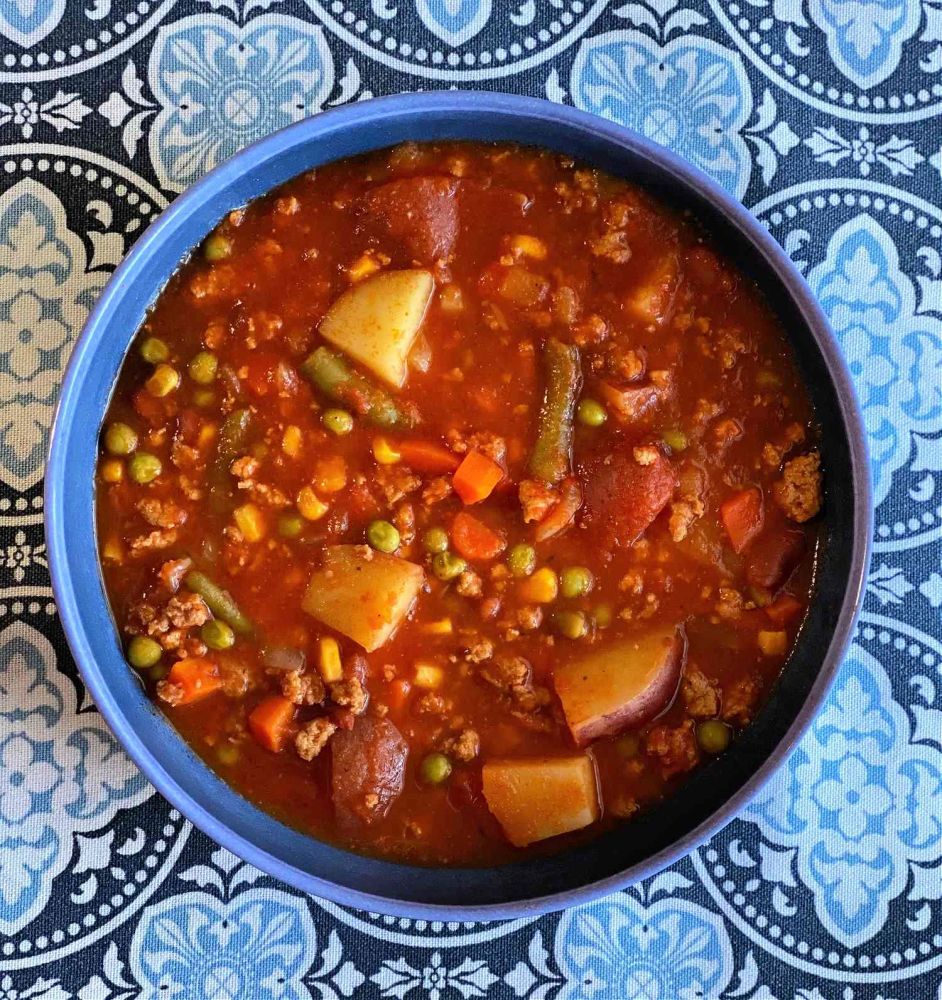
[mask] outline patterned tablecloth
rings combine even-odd
[[[595,1000],[937,1000],[942,994],[942,238],[942,2],[928,0],[343,0],[0,0],[0,571],[0,1000],[337,998]],[[857,638],[826,708],[778,777],[738,820],[673,868],[626,892],[563,914],[491,924],[445,924],[381,917],[305,897],[222,852],[156,795],[123,755],[78,682],[52,602],[43,538],[42,460],[60,373],[91,303],[128,246],[175,194],[248,141],[324,108],[391,92],[450,86],[519,91],[606,115],[675,148],[749,205],[802,269],[829,315],[855,378],[870,436],[877,510],[875,552]]]

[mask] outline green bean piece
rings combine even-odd
[[[129,643],[127,652],[128,660],[133,667],[139,670],[150,669],[160,662],[162,655],[162,649],[158,642],[149,637],[139,635],[133,637]]]
[[[208,351],[200,351],[189,361],[188,370],[191,379],[201,385],[210,385],[215,379],[218,367],[218,359],[214,354]]]
[[[668,429],[663,432],[662,439],[671,450],[676,452],[683,451],[688,447],[689,442],[686,434],[681,429]]]
[[[232,241],[226,237],[218,233],[213,233],[206,240],[203,247],[203,254],[206,260],[210,262],[217,262],[228,258],[232,255],[233,249]]]
[[[423,782],[430,785],[440,785],[448,779],[452,771],[452,763],[446,755],[438,752],[433,752],[424,757],[420,766],[421,777]]]
[[[366,536],[368,544],[378,551],[389,554],[394,553],[400,546],[400,533],[393,524],[384,520],[374,520],[367,527]]]
[[[332,408],[324,411],[322,418],[322,422],[325,428],[337,436],[342,436],[348,434],[353,430],[354,424],[354,420],[351,414],[343,409]]]
[[[537,558],[536,550],[532,545],[525,543],[518,543],[511,548],[507,557],[507,566],[514,577],[521,578],[530,576],[536,568]]]
[[[159,364],[167,361],[170,355],[169,349],[166,343],[158,337],[151,336],[144,339],[141,343],[139,348],[139,352],[142,358],[147,362],[153,364]]]
[[[128,473],[132,480],[141,485],[149,484],[160,475],[162,470],[162,464],[159,458],[149,453],[143,452],[137,452],[130,459],[128,463]]]
[[[445,582],[449,581],[457,577],[467,569],[467,561],[451,552],[447,551],[435,554],[432,561],[432,571],[437,578]]]
[[[608,419],[608,415],[604,406],[596,400],[586,397],[580,400],[576,412],[576,419],[585,426],[590,427],[598,427],[603,425]]]
[[[231,648],[236,641],[234,631],[226,622],[219,619],[212,619],[203,625],[200,632],[200,636],[203,642],[211,649],[219,651]]]
[[[570,474],[574,415],[577,400],[582,384],[582,375],[579,349],[574,345],[568,345],[552,338],[545,345],[543,351],[543,365],[545,381],[543,400],[539,416],[537,437],[529,462],[529,470],[532,475],[550,485],[557,484]]]
[[[183,582],[188,589],[199,595],[216,618],[226,623],[239,635],[249,635],[253,630],[252,623],[241,611],[232,596],[225,590],[200,571],[192,570],[186,574]]]
[[[285,538],[296,538],[301,534],[304,528],[304,519],[298,515],[290,514],[286,514],[279,519],[278,526],[278,530],[280,535]]]
[[[564,598],[576,598],[589,594],[594,587],[594,576],[586,566],[565,567],[560,573],[560,592]]]
[[[409,428],[414,423],[409,414],[398,407],[394,399],[383,389],[378,387],[358,372],[352,369],[341,355],[321,346],[314,351],[301,366],[302,373],[321,391],[331,399],[343,404],[376,426]]]
[[[131,454],[136,450],[138,442],[138,436],[135,430],[127,424],[120,422],[110,424],[106,432],[104,442],[106,450],[113,456],[126,456]]]
[[[223,422],[220,429],[217,447],[217,454],[216,463],[227,474],[231,464],[243,451],[251,424],[251,412],[246,408],[240,408],[232,411]]]
[[[719,754],[726,750],[731,740],[731,728],[720,720],[712,719],[703,722],[698,725],[696,731],[697,740],[702,750],[706,753],[713,755]]]
[[[442,553],[448,550],[449,544],[449,536],[445,529],[436,526],[428,529],[423,536],[423,544],[425,548],[429,553],[434,554]]]
[[[552,623],[556,632],[566,638],[575,640],[583,637],[588,631],[588,622],[586,616],[580,611],[565,610],[557,612],[553,615]]]

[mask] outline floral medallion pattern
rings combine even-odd
[[[244,1000],[694,1000],[942,1000],[942,298],[942,1],[922,0],[0,0],[0,318],[0,1000]],[[771,784],[712,840],[641,885],[562,913],[481,923],[380,915],[304,896],[220,850],[144,784],[87,701],[58,624],[43,536],[42,459],[59,381],[78,330],[110,272],[146,224],[174,195],[243,145],[304,116],[384,93],[459,86],[513,91],[562,102],[627,125],[685,157],[749,206],[800,268],[826,311],[855,383],[867,429],[877,510],[873,557],[856,641],[825,707]]]

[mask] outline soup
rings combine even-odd
[[[588,837],[681,790],[699,764],[724,752],[762,705],[790,653],[811,595],[823,484],[813,412],[782,329],[758,287],[729,261],[696,221],[632,185],[548,152],[507,145],[456,143],[404,146],[325,166],[230,214],[181,267],[148,314],[119,378],[103,429],[98,492],[98,529],[104,578],[130,664],[191,748],[241,794],[297,828],[358,851],[423,864],[496,864]]]

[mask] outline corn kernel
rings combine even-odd
[[[543,241],[531,235],[520,234],[512,237],[510,241],[511,250],[517,256],[527,257],[536,260],[544,260],[547,255],[547,248]]]
[[[312,487],[306,486],[299,491],[297,498],[297,506],[300,513],[305,519],[312,521],[316,521],[325,515],[328,509],[328,505],[321,501],[317,496]]]
[[[102,550],[103,558],[107,561],[119,564],[123,562],[124,556],[124,549],[120,539],[113,537],[106,540]]]
[[[351,265],[347,268],[347,274],[351,281],[356,282],[361,280],[373,274],[381,268],[381,262],[372,254],[367,252],[362,255]]]
[[[324,458],[318,462],[316,468],[315,485],[322,493],[337,493],[345,488],[347,481],[346,463],[342,456],[336,455]]]
[[[443,635],[450,635],[454,632],[451,618],[445,618],[440,620],[426,623],[421,626],[421,630],[424,634],[436,636]]]
[[[124,465],[122,461],[118,459],[110,459],[102,462],[100,466],[100,471],[101,477],[105,482],[112,483],[118,483],[122,481],[124,477]]]
[[[215,441],[217,434],[217,428],[215,424],[211,423],[206,423],[201,426],[198,435],[198,447],[201,449],[207,447]]]
[[[264,516],[259,508],[253,503],[248,503],[235,509],[233,514],[236,525],[247,542],[257,542],[264,537],[266,528]]]
[[[290,425],[283,431],[282,444],[282,449],[285,454],[292,458],[296,458],[300,455],[303,441],[301,429],[295,425]]]
[[[758,643],[760,650],[764,655],[769,656],[784,655],[788,649],[787,633],[783,631],[760,631],[758,634]]]
[[[145,384],[148,391],[151,395],[158,397],[165,397],[178,388],[181,381],[180,373],[170,365],[161,363],[157,365],[153,373],[147,380]]]
[[[332,683],[342,679],[342,668],[338,641],[331,637],[322,637],[319,642],[319,669],[323,680],[327,683]]]
[[[382,465],[390,465],[399,462],[401,457],[400,453],[393,448],[386,438],[378,437],[373,440],[372,448],[374,457],[377,462]]]
[[[520,598],[527,603],[545,604],[550,603],[556,599],[558,592],[558,578],[556,573],[548,567],[544,567],[535,571],[531,576],[520,581],[517,586],[517,591]]]
[[[424,662],[417,662],[415,668],[415,673],[413,682],[415,686],[430,690],[434,690],[441,686],[444,678],[444,673],[442,668],[432,663]]]

